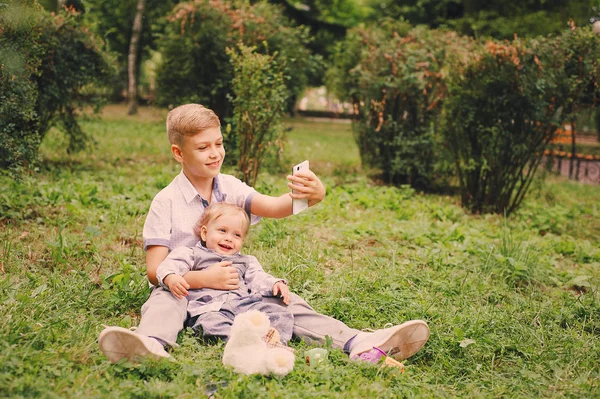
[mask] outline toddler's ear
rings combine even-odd
[[[202,241],[203,242],[205,243],[206,242],[207,234],[207,229],[206,225],[202,225],[200,231],[200,237]]]

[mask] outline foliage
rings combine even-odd
[[[230,57],[233,68],[232,94],[233,114],[233,128],[231,133],[237,137],[234,141],[238,143],[238,149],[233,158],[238,160],[238,169],[242,175],[242,180],[254,187],[261,168],[264,164],[276,159],[283,146],[283,132],[281,121],[285,108],[285,103],[288,95],[284,76],[285,64],[280,64],[278,54],[268,55],[256,53],[254,48],[239,45],[237,49],[228,49],[227,53]]]
[[[539,38],[531,41],[530,46],[540,54],[540,59],[544,67],[545,73],[552,75],[553,86],[548,88],[549,95],[553,97],[557,107],[563,107],[562,120],[570,123],[585,108],[596,107],[600,94],[599,84],[600,80],[600,60],[598,56],[600,49],[600,41],[597,35],[588,27],[577,27],[572,20],[569,29],[564,30],[562,34],[554,37]]]
[[[413,30],[401,37],[393,24],[388,31],[373,28],[351,33],[346,47],[337,59],[340,65],[328,75],[333,78],[332,86],[343,88],[337,91],[352,101],[357,119],[354,126],[362,160],[365,165],[380,170],[385,181],[398,184],[410,184],[418,188],[430,188],[441,179],[447,178],[447,169],[444,165],[444,150],[435,131],[436,122],[445,96],[443,77],[445,60],[451,52],[465,49],[469,42],[454,34],[418,29]],[[348,71],[348,66],[358,59],[357,65]]]
[[[24,166],[37,159],[37,151],[40,141],[40,137],[38,133],[38,122],[35,112],[35,105],[37,97],[37,88],[33,79],[39,72],[39,67],[44,49],[36,42],[41,34],[39,30],[35,29],[40,11],[30,6],[34,1],[29,1],[18,5],[14,2],[0,4],[0,157],[0,168]]]
[[[415,25],[424,24],[432,28],[447,27],[456,31],[461,34],[479,37],[493,37],[499,39],[513,39],[515,34],[521,37],[532,37],[561,33],[569,19],[575,20],[578,25],[586,24],[592,13],[592,6],[597,5],[597,0],[546,0],[542,2],[535,0],[492,0],[483,2],[475,0],[385,0],[367,2],[373,9],[369,19],[376,22],[383,16],[394,18],[403,18]]]
[[[0,41],[7,61],[2,61],[2,114],[8,117],[2,118],[1,137],[3,145],[1,167],[15,167],[27,165],[36,160],[38,147],[48,130],[55,125],[61,128],[68,138],[68,151],[82,150],[91,139],[80,127],[76,119],[77,111],[91,105],[97,107],[102,104],[103,94],[99,88],[107,83],[112,73],[110,61],[102,49],[102,45],[81,23],[79,16],[73,13],[49,14],[35,7],[17,7],[9,4],[3,16],[6,20]]]
[[[559,124],[560,109],[556,107],[545,88],[554,83],[543,72],[538,56],[519,39],[511,43],[487,42],[484,46],[480,46],[464,66],[456,65],[448,80],[448,95],[444,111],[444,134],[456,163],[463,205],[473,212],[493,212],[510,214],[520,205],[541,161],[543,152]]]
[[[87,22],[98,35],[106,42],[109,49],[116,55],[118,72],[114,77],[111,85],[112,89],[111,99],[118,101],[123,98],[122,94],[127,88],[127,61],[133,22],[138,1],[130,0],[85,0],[85,12],[84,16]],[[139,69],[141,62],[150,57],[152,50],[156,48],[156,36],[162,32],[163,27],[162,18],[171,11],[178,0],[147,0],[143,18],[139,49],[137,69]]]
[[[477,49],[464,65],[456,64],[448,80],[448,95],[444,110],[444,134],[455,159],[463,204],[473,212],[493,212],[510,214],[520,205],[542,159],[543,153],[558,128],[584,103],[593,104],[597,98],[598,61],[596,56],[600,40],[587,28],[571,30],[554,39],[547,38],[526,42],[517,39],[510,43],[489,42]]]
[[[225,398],[256,397],[290,398],[505,397],[521,396],[535,398],[594,397],[600,388],[600,367],[598,363],[600,320],[600,219],[598,215],[598,187],[553,179],[541,184],[512,217],[471,215],[458,205],[459,198],[416,193],[409,188],[374,185],[362,174],[357,147],[349,124],[291,120],[290,151],[297,160],[307,154],[328,190],[326,200],[295,217],[262,221],[251,228],[246,252],[257,256],[267,271],[287,279],[292,291],[301,295],[315,310],[334,317],[357,329],[374,329],[416,318],[426,320],[432,335],[422,351],[405,361],[406,372],[352,361],[339,349],[329,347],[328,362],[314,369],[304,363],[304,351],[319,344],[292,341],[298,360],[292,373],[282,379],[240,375],[221,365],[223,343],[206,343],[185,330],[170,353],[177,362],[165,360],[110,364],[98,349],[97,339],[105,324],[129,327],[139,325],[140,305],[148,291],[143,285],[144,254],[141,239],[144,217],[153,196],[179,173],[179,165],[172,159],[164,133],[164,109],[154,116],[143,106],[138,117],[126,117],[126,107],[109,106],[101,119],[81,121],[82,127],[97,137],[99,151],[92,157],[81,154],[65,154],[58,131],[52,129],[41,147],[45,160],[38,173],[14,182],[0,175],[0,199],[7,195],[16,214],[0,223],[0,335],[0,391],[4,397],[183,397],[213,396]],[[271,185],[274,196],[287,192],[284,175],[263,173],[259,185]],[[501,268],[503,258],[487,258],[492,254],[525,261],[532,269],[523,274]],[[554,228],[541,233],[548,218]],[[341,170],[355,170],[354,174],[337,174]]]
[[[277,52],[286,66],[286,75],[291,78],[285,82],[291,95],[287,103],[289,108],[306,85],[308,73],[314,60],[304,46],[309,40],[306,29],[292,26],[288,20],[283,17],[279,8],[262,1],[253,4],[243,1],[232,2],[221,0],[197,0],[192,2],[180,3],[169,16],[164,35],[160,39],[159,49],[163,56],[163,62],[157,73],[157,103],[161,105],[174,105],[191,102],[201,103],[210,107],[223,119],[231,117],[233,109],[228,96],[231,92],[231,83],[233,72],[226,49],[239,43],[256,48],[259,53]]]
[[[508,42],[476,41],[450,33],[420,29],[400,33],[406,26],[387,22],[376,28],[358,28],[350,31],[344,44],[339,46],[334,59],[334,65],[328,72],[329,85],[341,98],[352,102],[356,117],[355,130],[363,164],[381,171],[386,182],[408,184],[418,188],[441,188],[454,178],[455,171],[463,205],[475,213],[493,212],[510,214],[520,205],[542,159],[543,153],[558,127],[571,120],[584,107],[594,106],[598,98],[599,51],[600,39],[587,28],[577,28],[574,24],[560,36]]]

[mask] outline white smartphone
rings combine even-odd
[[[293,204],[293,214],[295,215],[299,213],[308,208],[308,199],[293,199],[292,206]],[[298,171],[305,170],[309,169],[309,162],[310,161],[306,160],[296,165],[292,169],[292,175],[295,175]]]

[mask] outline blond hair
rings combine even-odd
[[[176,107],[167,114],[166,126],[168,138],[171,144],[182,145],[184,136],[193,136],[207,129],[220,127],[220,121],[217,115],[211,110],[199,104],[187,104]]]
[[[239,215],[243,220],[243,232],[245,236],[250,226],[250,220],[248,215],[244,209],[236,205],[228,203],[220,203],[214,202],[205,209],[203,214],[195,226],[194,231],[197,236],[201,238],[201,228],[216,220],[222,216],[235,216]]]

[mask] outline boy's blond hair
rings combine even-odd
[[[250,220],[248,215],[244,209],[236,205],[228,203],[220,203],[214,202],[205,209],[203,214],[195,226],[194,231],[197,236],[201,238],[201,230],[202,226],[205,226],[222,216],[235,216],[239,215],[243,220],[244,237],[247,233],[250,225]]]
[[[175,108],[168,113],[166,123],[167,135],[171,144],[182,145],[184,136],[193,136],[207,129],[220,127],[220,121],[218,116],[211,110],[199,104],[185,104]]]

